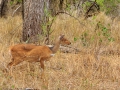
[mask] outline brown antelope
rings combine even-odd
[[[10,47],[10,53],[12,58],[10,59],[12,60],[7,66],[9,67],[14,66],[24,61],[33,62],[40,62],[41,67],[44,71],[44,61],[47,61],[56,53],[60,46],[60,44],[67,44],[67,45],[71,44],[71,42],[67,40],[64,36],[65,35],[60,35],[56,42],[55,41],[55,45],[53,47],[49,47],[45,45],[46,46],[39,46],[32,44],[18,44]]]

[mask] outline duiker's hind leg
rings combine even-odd
[[[8,70],[10,76],[12,76],[12,67],[14,62],[14,58],[11,58],[12,61],[10,63],[9,62],[7,66]]]
[[[14,58],[10,59],[12,60],[9,64],[8,62],[7,68],[10,68],[14,62]]]
[[[13,59],[10,60],[12,60],[7,66],[7,67],[10,71],[9,72],[10,75],[12,75],[12,70],[13,66],[14,66],[22,62],[22,60],[18,59],[11,58]]]
[[[15,66],[23,61],[21,58],[14,58],[10,59],[12,60],[7,66],[8,68],[12,66]]]
[[[9,68],[18,64],[23,61],[19,60],[17,60],[13,58],[10,60],[13,60],[9,63],[8,63],[7,67]]]

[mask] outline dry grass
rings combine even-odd
[[[23,62],[15,67],[14,66],[12,78],[8,73],[9,72],[4,72],[4,68],[5,69],[8,62],[10,62],[10,57],[8,51],[8,47],[13,44],[18,43],[20,43],[21,33],[20,35],[22,28],[22,20],[20,16],[10,17],[9,17],[5,19],[4,18],[0,19],[0,50],[1,48],[0,57],[0,90],[7,90],[11,89],[16,90],[21,90],[27,88],[32,88],[42,90],[119,90],[120,88],[120,66],[119,47],[120,47],[119,43],[120,21],[117,20],[117,18],[113,20],[109,17],[104,14],[105,13],[100,13],[99,15],[94,18],[90,18],[87,20],[82,19],[84,18],[80,18],[78,19],[82,22],[80,23],[76,20],[75,19],[65,15],[61,15],[57,17],[57,18],[52,26],[52,30],[54,30],[54,31],[50,37],[52,41],[56,37],[61,33],[65,34],[68,39],[72,42],[72,47],[76,47],[82,51],[86,52],[85,53],[79,52],[78,54],[70,53],[61,53],[58,51],[55,56],[51,58],[50,62],[45,62],[45,82],[44,80],[40,78],[41,72],[39,67],[39,63],[31,63]],[[94,52],[93,50],[99,46],[93,44],[98,44],[99,37],[98,39],[98,36],[94,42],[89,44],[89,46],[83,46],[81,40],[81,35],[85,32],[89,33],[88,37],[87,35],[87,40],[89,40],[95,33],[94,31],[96,27],[96,25],[99,21],[106,27],[108,27],[111,31],[111,36],[115,38],[115,41],[110,43],[106,42],[101,43],[103,44],[100,49],[101,55],[99,55],[99,60],[97,60],[94,56]],[[108,53],[108,54],[103,53],[103,52],[107,52],[112,50],[113,52],[112,54]],[[74,38],[78,38],[75,42]],[[109,26],[107,25],[110,24]]]

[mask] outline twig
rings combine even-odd
[[[21,5],[17,7],[14,11],[12,15],[12,18],[16,12],[21,6]]]
[[[96,0],[93,2],[93,3],[88,9],[85,14],[85,19],[88,18],[88,14],[93,6],[95,6],[97,8],[96,4],[97,6],[96,1]],[[98,8],[99,10],[99,7]]]
[[[86,26],[82,23],[81,22],[77,17],[76,17],[66,12],[60,11],[61,12],[57,12],[56,15],[56,16],[60,14],[61,13],[66,14],[72,17],[78,21],[78,22],[84,26]]]

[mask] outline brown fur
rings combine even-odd
[[[33,44],[18,44],[10,47],[10,53],[12,57],[11,61],[12,60],[7,66],[9,67],[14,66],[24,61],[33,62],[40,62],[41,66],[41,67],[44,71],[44,61],[45,61],[49,60],[52,56],[52,54],[56,53],[59,48],[59,47],[61,43],[63,44],[67,44],[67,45],[71,44],[70,41],[68,41],[65,37],[64,39],[64,35],[60,35],[58,39],[55,43],[55,44],[51,49],[47,46],[37,46]]]

